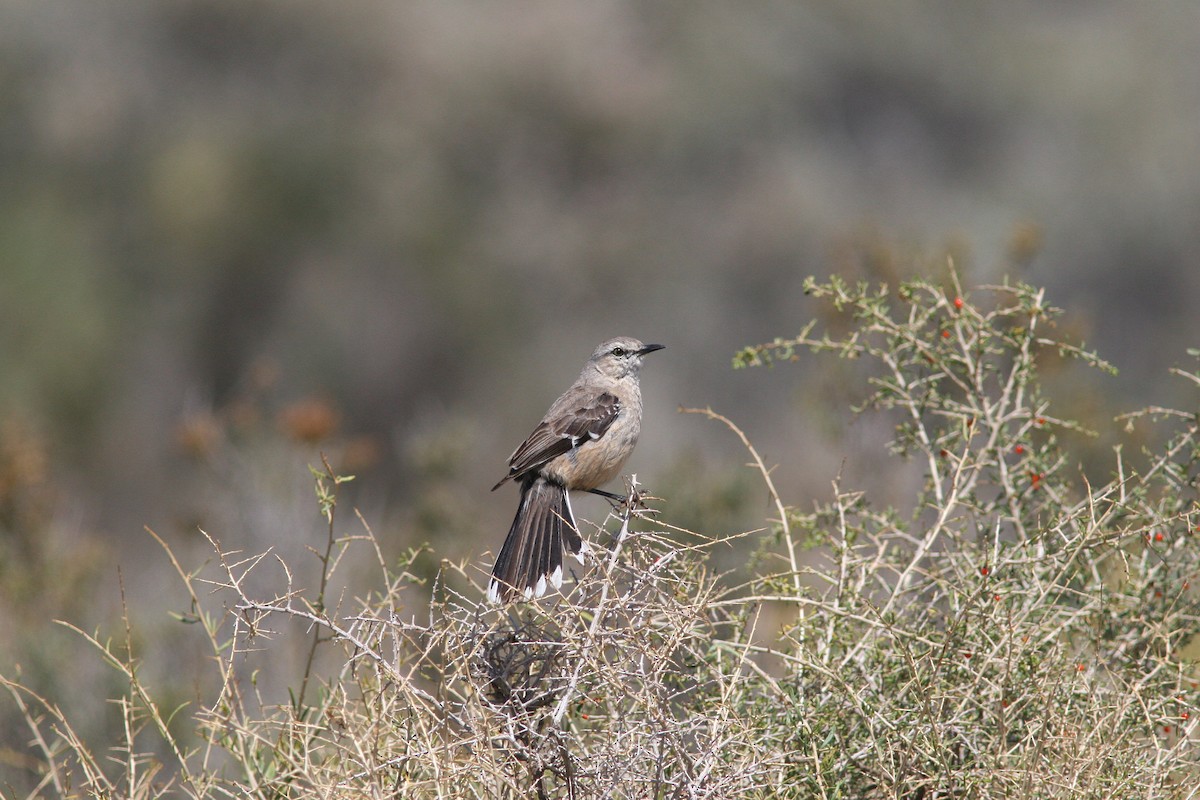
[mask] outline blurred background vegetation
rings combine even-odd
[[[123,601],[144,632],[146,669],[171,678],[182,701],[191,697],[188,638],[165,628],[182,591],[143,526],[150,526],[182,553],[210,553],[199,527],[231,549],[295,556],[324,541],[307,468],[324,451],[339,470],[359,477],[345,490],[381,539],[399,549],[431,540],[439,557],[474,558],[486,568],[513,511],[514,495],[488,492],[507,457],[600,339],[620,332],[670,346],[645,370],[648,428],[630,469],[666,500],[671,523],[720,534],[761,518],[767,500],[742,468],[741,445],[675,407],[711,405],[737,421],[772,464],[789,501],[828,495],[831,476],[884,491],[890,479],[871,471],[887,432],[844,418],[837,373],[730,371],[730,356],[743,345],[794,333],[813,313],[800,288],[807,274],[894,280],[953,258],[972,284],[1014,275],[1049,288],[1050,301],[1068,309],[1074,334],[1121,369],[1119,377],[1063,381],[1057,390],[1101,419],[1185,389],[1165,374],[1200,337],[1200,71],[1200,6],[1190,3],[762,2],[754,5],[680,2],[359,3],[112,0],[8,0],[0,14],[0,667],[105,727],[104,682],[115,680],[56,619],[115,633]],[[22,732],[0,724],[0,768],[22,767]]]

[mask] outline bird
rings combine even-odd
[[[641,428],[642,407],[639,374],[645,355],[666,348],[660,344],[645,344],[633,337],[617,337],[599,344],[588,359],[575,382],[555,401],[537,426],[508,459],[508,472],[492,488],[492,492],[512,480],[520,485],[520,499],[516,513],[493,567],[487,595],[492,603],[506,603],[516,598],[530,599],[543,596],[549,586],[562,587],[564,552],[574,555],[583,565],[588,548],[581,536],[571,506],[569,490],[585,491],[619,501],[623,498],[599,488],[617,475],[637,444]]]

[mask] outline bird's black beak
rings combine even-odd
[[[665,345],[659,344],[646,344],[638,351],[638,355],[644,355],[658,350],[665,349]]]

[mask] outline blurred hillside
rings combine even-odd
[[[0,12],[0,398],[5,564],[29,582],[5,585],[0,602],[35,621],[67,616],[85,626],[110,623],[118,564],[133,607],[163,599],[162,559],[141,526],[187,543],[200,525],[231,546],[299,552],[322,537],[305,468],[323,449],[356,480],[353,501],[395,547],[435,538],[440,554],[460,557],[497,547],[516,497],[487,491],[509,454],[601,338],[620,333],[669,345],[644,373],[648,428],[630,469],[681,509],[737,529],[740,508],[766,499],[738,494],[741,448],[725,432],[674,412],[677,405],[711,405],[740,423],[770,461],[802,466],[776,478],[792,502],[826,492],[835,471],[867,481],[880,435],[821,416],[818,401],[836,391],[836,376],[806,380],[805,370],[730,372],[730,355],[743,345],[794,333],[814,311],[799,289],[805,275],[836,272],[892,282],[948,248],[975,282],[1012,274],[1047,286],[1082,338],[1122,370],[1119,378],[1075,389],[1093,394],[1098,416],[1173,397],[1165,371],[1200,341],[1200,224],[1200,6],[1190,3],[758,3],[287,3],[10,0]],[[62,564],[63,553],[87,556],[79,576]]]

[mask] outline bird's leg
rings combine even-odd
[[[599,489],[598,488],[584,490],[590,493],[598,495],[614,501],[624,501],[626,497]]]
[[[630,491],[628,495],[624,496],[613,493],[596,488],[584,490],[590,493],[603,497],[609,501],[614,509],[625,508],[632,510],[644,508],[643,498],[645,494],[634,481],[630,486]]]
[[[625,503],[626,498],[622,496],[596,488],[584,490],[590,493],[606,498],[613,506],[615,508],[619,507]]]

